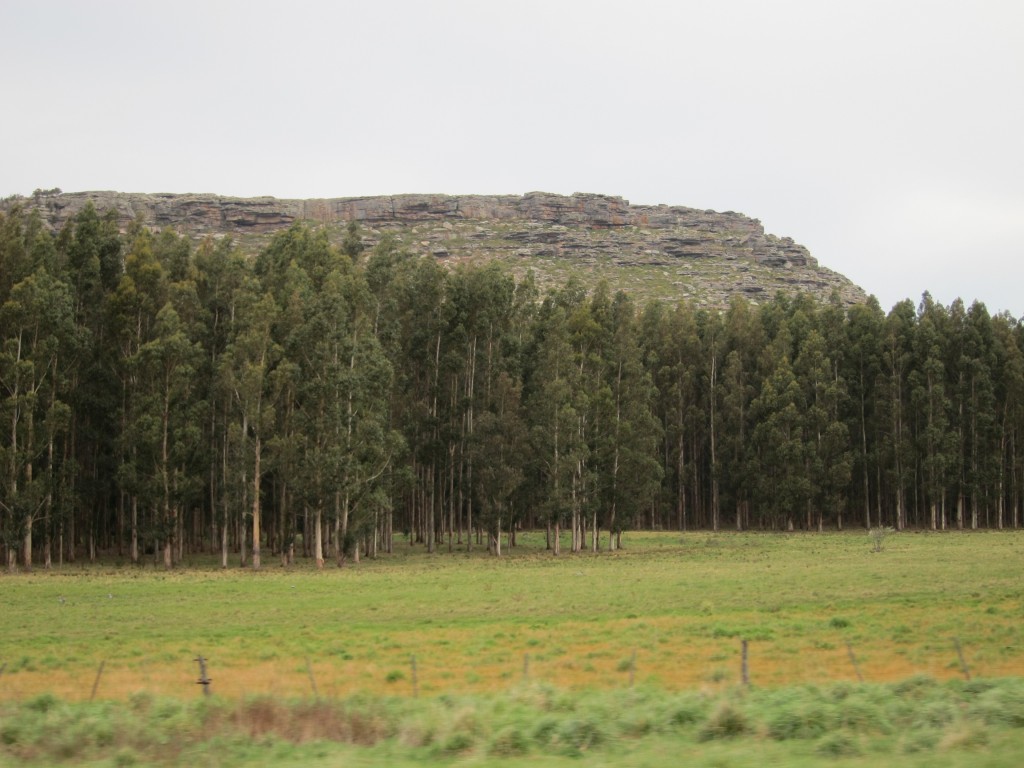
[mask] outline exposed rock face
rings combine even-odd
[[[232,235],[241,243],[255,247],[269,235],[298,221],[310,221],[340,232],[343,225],[352,220],[360,222],[369,241],[390,230],[411,250],[452,262],[489,258],[511,261],[514,269],[533,268],[542,284],[564,278],[567,271],[582,267],[640,296],[673,299],[688,297],[703,305],[722,306],[738,292],[754,300],[784,290],[806,290],[824,300],[836,289],[846,304],[864,300],[864,292],[843,277],[819,266],[808,250],[791,239],[766,234],[760,222],[735,212],[726,213],[675,206],[632,206],[623,198],[593,194],[558,195],[534,191],[522,196],[483,196],[409,195],[301,200],[223,197],[210,194],[148,194],[106,192],[56,193],[7,200],[0,208],[17,203],[38,209],[51,228],[59,229],[90,201],[101,212],[113,209],[124,228],[135,219],[154,229],[169,227],[191,236]]]

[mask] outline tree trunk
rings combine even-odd
[[[225,569],[228,567],[228,525],[226,519],[221,528],[220,534],[221,538],[221,567]]]
[[[719,530],[719,487],[716,448],[715,412],[716,398],[716,379],[717,369],[715,347],[712,342],[712,350],[710,380],[710,457],[712,530],[716,532]]]
[[[324,568],[323,539],[322,514],[322,502],[318,501],[315,512],[314,521],[314,541],[313,552],[315,559],[316,567],[321,570]]]
[[[258,571],[261,567],[261,476],[261,438],[258,433],[255,438],[254,455],[254,468],[252,514],[253,537],[252,554],[252,568]]]

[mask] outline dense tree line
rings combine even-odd
[[[148,554],[171,567],[189,552],[210,551],[259,567],[268,553],[286,562],[297,556],[338,562],[391,550],[398,535],[432,550],[485,546],[498,555],[522,527],[545,528],[555,554],[567,527],[572,551],[616,548],[629,527],[811,529],[888,525],[936,528],[1018,527],[1024,462],[1017,448],[1024,424],[1024,325],[1006,314],[991,316],[983,305],[900,302],[886,315],[875,301],[849,308],[796,295],[758,306],[736,299],[724,313],[656,302],[640,308],[627,295],[571,281],[543,297],[529,276],[519,282],[496,265],[446,270],[431,259],[411,256],[386,237],[368,252],[354,224],[335,247],[324,230],[297,225],[279,234],[254,258],[247,258],[227,239],[190,240],[137,225],[122,235],[115,220],[89,207],[53,237],[35,215],[16,210],[0,218],[0,528],[9,568],[115,553],[135,563]]]

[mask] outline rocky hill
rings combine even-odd
[[[703,306],[724,306],[731,295],[742,294],[757,302],[780,292],[806,291],[825,301],[835,289],[846,304],[864,301],[865,293],[843,276],[820,266],[805,248],[789,238],[766,234],[760,222],[741,214],[661,205],[632,205],[622,198],[593,194],[559,195],[535,192],[520,196],[485,196],[407,195],[303,200],[223,197],[211,194],[149,194],[106,192],[61,193],[55,190],[6,199],[0,208],[18,204],[39,210],[48,226],[58,230],[90,201],[101,211],[114,210],[123,228],[136,219],[155,229],[169,227],[195,238],[231,235],[243,249],[255,251],[275,232],[302,220],[327,227],[331,236],[339,239],[348,221],[359,221],[364,239],[371,245],[389,231],[410,251],[451,264],[497,258],[519,274],[532,267],[541,286],[559,283],[576,273],[588,281],[603,278],[641,298],[690,299]]]

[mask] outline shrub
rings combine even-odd
[[[934,750],[939,741],[940,735],[938,731],[931,729],[924,729],[909,732],[902,743],[902,749],[904,753],[909,754]]]
[[[894,533],[894,528],[881,526],[870,529],[869,535],[872,545],[872,552],[881,552],[884,548],[884,542],[888,535]]]
[[[529,741],[517,726],[507,726],[497,733],[488,748],[488,754],[499,757],[512,757],[524,755],[529,751]]]
[[[589,749],[600,745],[604,740],[604,734],[597,723],[588,719],[571,718],[563,722],[557,732],[555,741],[561,748],[562,753],[569,756],[577,756]]]
[[[834,718],[821,701],[814,701],[780,709],[772,714],[768,722],[768,733],[774,740],[805,739],[816,739],[829,731]]]
[[[707,741],[719,739],[733,738],[752,731],[747,716],[733,704],[729,702],[723,702],[716,708],[703,724],[698,733],[698,740]]]
[[[999,685],[984,692],[967,708],[969,714],[980,719],[988,725],[1001,725],[1013,727],[1024,727],[1024,685],[1016,681],[1005,681]]]
[[[25,705],[28,710],[40,713],[47,713],[56,707],[59,703],[58,699],[54,694],[46,692],[39,695],[29,700]]]
[[[946,700],[925,702],[918,710],[912,727],[925,728],[942,728],[951,723],[956,719],[958,713],[954,704]]]
[[[861,754],[861,749],[859,744],[852,734],[844,731],[838,731],[824,736],[815,747],[816,753],[822,756],[836,758],[857,756]]]
[[[704,697],[697,695],[689,695],[677,699],[670,705],[668,720],[673,725],[680,726],[693,724],[699,722],[707,716],[708,703]]]

